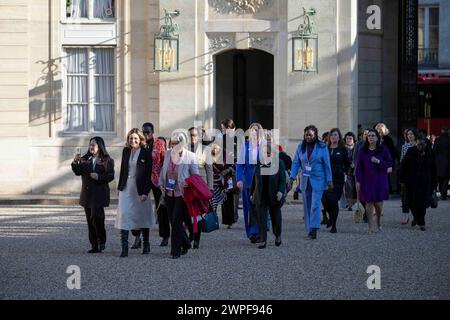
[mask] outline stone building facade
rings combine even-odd
[[[280,142],[292,154],[306,124],[316,124],[321,132],[337,126],[343,131],[356,130],[358,122],[366,126],[385,120],[396,135],[397,95],[397,65],[398,47],[396,21],[398,14],[397,1],[377,0],[249,0],[245,1],[221,0],[0,0],[0,190],[0,194],[42,193],[57,194],[78,193],[81,182],[70,171],[70,163],[78,148],[87,149],[89,138],[96,135],[104,137],[109,151],[116,160],[117,172],[126,132],[148,121],[154,123],[157,135],[168,137],[175,128],[187,128],[201,122],[206,128],[213,128],[225,116],[232,117],[246,129],[250,121],[258,120],[280,130]],[[174,73],[154,73],[153,33],[158,32],[163,18],[163,9],[180,10],[181,14],[175,20],[180,28],[180,69]],[[318,73],[292,72],[291,40],[302,20],[303,8],[316,8],[317,14],[313,18],[318,34]],[[379,28],[369,30],[367,22],[370,17],[381,20]],[[380,9],[379,16],[367,9],[374,4]]]

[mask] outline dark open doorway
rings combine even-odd
[[[251,49],[252,50],[233,50],[222,53],[215,57],[215,94],[216,116],[216,127],[220,129],[220,123],[224,118],[229,118],[233,119],[238,128],[247,129],[252,122],[260,122],[265,129],[273,129],[274,123],[274,56],[263,51]]]

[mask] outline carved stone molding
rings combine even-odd
[[[275,40],[273,35],[271,34],[250,34],[250,39],[249,37],[250,42],[250,46],[253,48],[257,48],[272,52],[274,50],[274,46]]]
[[[236,14],[240,15],[245,14],[254,14],[260,11],[268,5],[271,0],[208,0],[209,6],[214,9],[217,13],[222,14]]]
[[[225,49],[233,47],[235,42],[234,36],[230,35],[217,35],[215,36],[211,36],[209,39],[209,50],[213,52],[219,51]]]

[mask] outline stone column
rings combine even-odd
[[[358,17],[357,0],[338,0],[338,33],[337,35],[338,57],[338,126],[344,134],[350,130],[354,132],[357,130],[358,108],[358,62],[357,64],[358,44],[357,29]]]

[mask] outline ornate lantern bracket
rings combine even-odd
[[[311,17],[315,16],[317,12],[314,8],[308,10],[303,7],[303,23],[299,25],[297,32],[292,36],[292,70],[295,72],[318,72],[318,36],[315,29],[315,24],[311,21]]]
[[[154,72],[177,72],[179,69],[179,26],[173,21],[173,17],[177,17],[181,14],[179,10],[171,11],[164,10],[164,24],[160,28],[160,32],[154,35]]]

